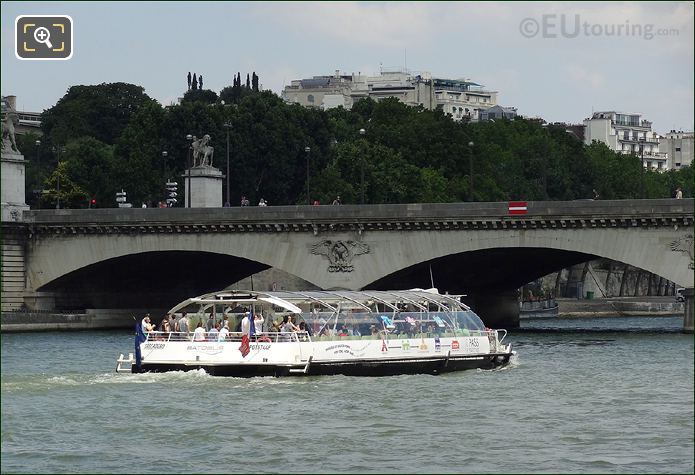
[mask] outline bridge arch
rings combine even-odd
[[[75,238],[47,236],[33,241],[27,270],[29,287],[40,289],[74,271],[114,259],[151,253],[198,253],[202,256],[215,255],[222,259],[235,258],[229,264],[255,269],[274,267],[326,289],[356,289],[365,288],[403,270],[430,262],[441,262],[448,258],[461,259],[467,265],[486,266],[487,280],[496,272],[481,257],[498,258],[504,256],[521,259],[516,265],[529,265],[534,259],[539,263],[538,268],[527,275],[534,275],[598,257],[608,258],[646,270],[686,287],[693,285],[693,274],[687,254],[671,250],[672,242],[688,238],[684,231],[670,228],[644,229],[635,234],[621,228],[597,229],[484,230],[463,232],[442,230],[389,232],[297,233],[226,233],[113,235],[105,234],[90,234]],[[316,244],[324,241],[359,242],[368,250],[365,254],[352,256],[350,272],[335,270],[326,256],[315,252]],[[520,285],[517,278],[497,286],[509,288]],[[502,281],[506,275],[498,275]]]

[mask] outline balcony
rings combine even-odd
[[[650,144],[658,144],[659,142],[658,138],[654,138],[648,137],[644,140],[630,136],[631,137],[626,137],[622,135],[617,136],[618,141],[626,143],[632,143],[637,144],[641,143]]]

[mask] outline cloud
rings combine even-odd
[[[579,86],[584,86],[589,85],[594,90],[602,88],[606,82],[605,78],[599,73],[590,71],[584,67],[574,63],[566,66],[565,70],[570,79]]]
[[[369,3],[345,2],[285,2],[279,3],[261,4],[253,10],[256,15],[280,25],[289,30],[299,32],[303,35],[313,33],[328,41],[333,40],[350,44],[367,45],[379,47],[401,47],[415,41],[428,41],[436,27],[435,20],[431,15],[432,9],[425,3]]]

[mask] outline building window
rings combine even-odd
[[[680,152],[681,151],[681,147],[676,147],[675,150],[676,152]]]
[[[307,97],[307,101],[313,103],[314,101],[315,100],[313,95],[311,94],[310,93]]]

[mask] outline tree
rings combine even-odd
[[[61,165],[65,174],[78,189],[97,199],[97,202],[104,206],[108,203],[113,203],[114,195],[118,188],[114,180],[117,171],[115,166],[113,152],[114,147],[103,143],[91,137],[82,137],[67,145],[61,157]]]
[[[129,198],[134,202],[160,201],[164,195],[164,173],[161,152],[170,145],[163,139],[167,132],[167,112],[157,104],[153,104],[148,107],[144,108],[134,117],[119,139],[114,150],[114,169],[110,179],[115,189],[122,189],[126,190]],[[111,202],[110,198],[101,202]],[[195,103],[199,106],[206,107],[199,103]],[[184,135],[181,139],[186,140]]]
[[[251,88],[250,84],[250,80],[249,75],[247,72],[246,84],[246,88],[249,89]]]
[[[215,104],[218,100],[218,96],[214,91],[210,90],[197,89],[193,88],[185,93],[182,100],[182,103],[187,102],[202,102],[208,104]]]
[[[50,144],[55,146],[64,145],[70,141],[85,136],[89,136],[107,144],[113,144],[131,119],[142,107],[155,101],[145,94],[144,88],[132,84],[122,83],[105,83],[100,85],[86,86],[82,85],[70,87],[65,95],[51,108],[43,112],[41,129]]]
[[[260,91],[259,90],[259,79],[255,72],[255,70],[252,74],[252,90],[256,92]]]
[[[52,208],[60,206],[62,208],[86,208],[88,204],[89,193],[77,184],[71,179],[67,170],[67,166],[65,162],[61,162],[49,177],[45,181],[45,186],[48,191],[47,195],[42,196],[41,201],[41,206],[47,205]]]
[[[193,75],[192,84],[192,90],[197,90],[198,88],[197,76],[195,72]]]

